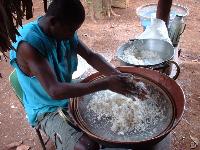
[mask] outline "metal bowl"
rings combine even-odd
[[[171,78],[176,79],[177,79],[179,75],[180,71],[180,67],[179,66],[176,62],[172,60],[174,56],[175,51],[173,46],[169,43],[163,40],[155,39],[134,39],[120,46],[117,50],[116,55],[122,66],[131,66],[148,68],[156,70],[159,70],[160,72],[165,73],[170,76],[172,65],[173,63],[176,67],[176,74]],[[148,53],[149,52],[156,53],[156,55],[158,55],[160,59],[159,60],[152,57],[153,58],[150,57],[144,60],[145,63],[141,65],[142,64],[131,63],[127,61],[129,60],[124,59],[125,57],[124,51],[131,48],[137,51],[137,55],[142,55],[146,52],[145,51]],[[136,55],[136,53],[133,53],[133,55]]]
[[[117,58],[125,65],[129,66],[144,67],[148,68],[149,67],[155,67],[159,65],[163,64],[168,61],[172,59],[174,55],[174,47],[169,43],[163,40],[155,39],[133,39],[135,40],[130,40],[130,41],[124,44],[117,49]],[[124,52],[126,50],[132,48],[133,48],[139,52],[137,53],[141,53],[145,51],[149,51],[154,52],[159,55],[159,59],[160,58],[163,60],[159,62],[154,59],[156,58],[148,58],[149,62],[149,63],[144,64],[140,65],[128,62],[128,60],[126,60],[122,57],[125,55]]]

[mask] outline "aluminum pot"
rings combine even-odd
[[[174,48],[171,44],[163,40],[155,39],[133,39],[128,42],[124,44],[117,49],[117,57],[120,62],[122,66],[131,66],[149,68],[155,70],[157,70],[168,75],[170,75],[172,67],[172,65],[173,63],[176,67],[176,73],[173,78],[174,80],[178,78],[180,72],[180,68],[178,64],[174,61],[173,60],[174,52],[175,54]],[[139,52],[142,51],[150,51],[155,53],[159,55],[159,58],[161,58],[161,61],[153,60],[152,58],[151,63],[142,64],[142,65],[131,63],[124,59],[123,54],[124,56],[124,51],[128,48],[133,47],[134,45],[134,49],[138,50]]]

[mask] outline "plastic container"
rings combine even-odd
[[[157,18],[151,20],[151,25],[148,26],[143,33],[142,33],[136,38],[139,39],[157,39],[166,41],[170,43],[171,45],[171,41],[169,37],[168,32],[166,25],[164,21],[160,19],[155,19]]]
[[[144,5],[137,8],[136,11],[137,14],[140,19],[140,22],[143,28],[145,29],[147,29],[145,28],[151,24],[151,19],[152,19],[156,18],[157,4],[146,4],[148,5]],[[169,23],[169,27],[171,23],[177,14],[178,15],[183,16],[183,18],[187,16],[189,13],[188,9],[185,7],[178,4],[173,4],[171,8]]]

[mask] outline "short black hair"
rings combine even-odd
[[[85,19],[85,11],[83,6],[80,0],[53,0],[49,6],[47,11],[46,14],[48,16],[54,16],[59,22],[66,23],[70,25],[75,24],[82,24]]]

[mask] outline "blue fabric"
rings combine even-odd
[[[18,47],[21,41],[24,41],[28,43],[37,50],[37,52],[47,59],[51,68],[55,71],[57,78],[60,82],[71,82],[73,73],[77,68],[77,54],[76,49],[78,42],[78,38],[76,32],[72,40],[61,41],[60,43],[53,39],[45,35],[40,28],[38,24],[38,20],[29,23],[20,28],[19,32],[21,36],[16,37],[17,42],[13,43],[13,47],[17,50]],[[68,99],[59,100],[55,100],[51,98],[42,86],[36,77],[30,77],[26,75],[21,71],[16,62],[16,51],[11,50],[10,53],[10,64],[15,68],[16,68],[18,79],[23,91],[23,100],[25,109],[28,119],[29,123],[33,126],[37,124],[37,118],[43,114],[48,112],[52,112],[56,111],[58,107],[67,107],[68,103]],[[59,51],[59,56],[57,52],[57,51]]]

